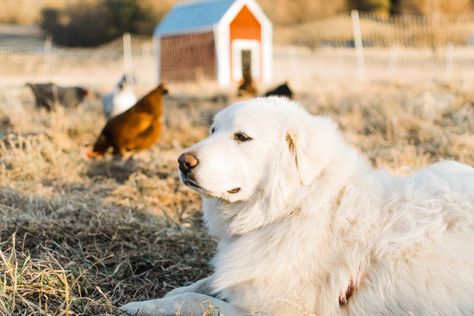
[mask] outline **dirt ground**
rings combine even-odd
[[[84,159],[84,150],[93,143],[104,123],[99,97],[91,98],[79,108],[48,113],[34,109],[32,96],[23,87],[13,91],[0,90],[0,252],[0,315],[116,315],[118,306],[129,301],[160,297],[172,288],[190,283],[208,275],[211,269],[208,263],[216,244],[206,233],[200,218],[200,197],[179,183],[176,159],[183,149],[206,135],[209,124],[214,113],[237,99],[231,95],[198,92],[199,88],[172,86],[165,100],[167,126],[157,144],[150,150],[139,153],[127,161],[117,161],[110,157],[92,162]],[[354,145],[377,167],[387,168],[396,174],[403,175],[428,163],[446,159],[454,159],[474,165],[474,86],[430,82],[405,84],[393,81],[367,82],[314,81],[312,85],[296,90],[297,99],[312,113],[330,116],[338,122],[348,142]]]

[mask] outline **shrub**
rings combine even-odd
[[[362,11],[385,15],[388,14],[391,8],[391,1],[389,0],[350,0],[349,5],[352,9],[356,9]]]
[[[157,20],[153,12],[149,7],[147,2],[130,0],[101,0],[90,2],[76,2],[67,6],[63,9],[53,8],[45,8],[42,10],[41,27],[52,36],[54,42],[61,45],[70,46],[95,46],[117,37],[126,32],[137,33],[151,33]]]

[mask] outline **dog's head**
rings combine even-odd
[[[189,187],[206,196],[218,198],[229,202],[246,201],[257,195],[263,195],[270,190],[286,192],[300,188],[310,186],[327,165],[333,153],[334,144],[339,140],[336,126],[330,119],[312,116],[296,103],[284,98],[271,97],[267,98],[259,98],[231,105],[216,114],[208,137],[188,148],[178,159],[181,181]]]

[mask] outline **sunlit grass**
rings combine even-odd
[[[4,135],[0,145],[0,315],[110,315],[116,313],[116,308],[125,302],[159,297],[174,287],[192,282],[209,274],[208,261],[214,249],[214,242],[207,236],[200,220],[198,196],[180,184],[176,168],[176,158],[183,149],[207,134],[209,119],[216,111],[226,105],[222,100],[217,102],[204,94],[191,97],[173,95],[171,86],[171,96],[166,99],[167,127],[157,145],[127,161],[116,161],[109,157],[100,161],[88,161],[83,158],[83,150],[93,143],[104,122],[98,98],[90,100],[83,107],[73,110],[59,110],[51,113],[35,110],[25,97],[0,103],[1,129]],[[312,113],[330,116],[339,123],[347,140],[355,146],[377,167],[385,167],[398,174],[405,174],[428,163],[444,159],[455,159],[472,165],[474,161],[474,94],[454,86],[433,84],[412,86],[390,83],[335,83],[316,82],[309,92],[297,91],[297,97]]]

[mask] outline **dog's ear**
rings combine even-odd
[[[295,164],[300,180],[303,185],[308,186],[317,178],[328,164],[334,148],[334,136],[337,136],[337,128],[334,122],[327,118],[315,117],[310,117],[306,120],[300,121],[287,131],[285,137],[286,142]]]

